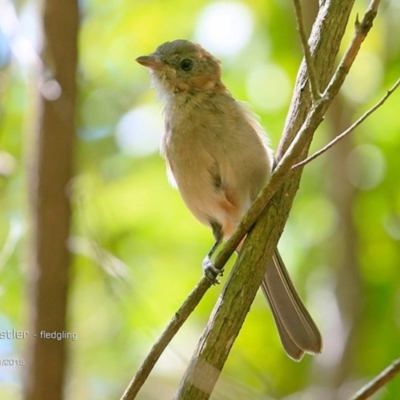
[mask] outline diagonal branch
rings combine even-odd
[[[367,10],[361,22],[359,22],[357,17],[355,24],[355,31],[352,40],[343,57],[334,75],[322,96],[324,98],[329,98],[336,95],[341,87],[358,53],[361,46],[372,26],[381,0],[371,0]]]
[[[397,375],[400,373],[400,359],[397,359],[388,367],[383,371],[376,377],[357,392],[350,400],[365,400],[369,398],[376,392],[385,385]]]
[[[400,77],[396,82],[387,92],[384,97],[372,107],[368,110],[356,121],[347,129],[330,142],[325,146],[304,160],[294,165],[291,169],[302,167],[309,163],[324,153],[353,131],[373,113],[386,102],[386,101],[395,90],[399,87],[400,83]]]
[[[211,287],[211,283],[204,275],[189,295],[185,301],[168,324],[149,352],[139,369],[132,380],[129,384],[121,398],[121,400],[133,400],[145,382],[150,373],[163,352],[180,328],[200,302],[207,290]]]

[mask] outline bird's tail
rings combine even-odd
[[[317,354],[321,352],[322,348],[322,340],[321,335],[318,329],[299,296],[291,280],[278,250],[276,250],[266,272],[261,286],[270,306],[280,337],[283,346],[288,356],[297,361],[299,361],[305,353]]]

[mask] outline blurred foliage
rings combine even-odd
[[[237,1],[117,0],[112,1],[86,0],[81,3],[78,133],[76,156],[76,176],[72,184],[74,215],[73,233],[69,245],[75,256],[70,304],[70,331],[78,333],[78,340],[70,342],[70,369],[67,388],[67,399],[118,399],[154,341],[201,275],[201,261],[212,242],[211,233],[193,218],[183,205],[178,192],[168,187],[164,164],[154,144],[162,132],[161,107],[154,96],[146,70],[134,62],[136,57],[153,51],[162,42],[179,38],[196,39],[223,61],[224,81],[236,98],[250,102],[270,134],[274,149],[278,144],[301,54],[290,2],[257,0]],[[326,351],[318,357],[307,357],[300,363],[294,363],[284,355],[271,316],[262,297],[258,296],[235,345],[212,399],[329,399],[334,386],[333,372],[340,361],[343,344],[338,343],[347,336],[345,323],[339,324],[335,289],[337,271],[332,268],[332,259],[342,251],[331,246],[339,235],[338,212],[330,198],[328,156],[324,156],[306,167],[302,185],[280,246],[295,283],[322,329]],[[352,207],[365,308],[356,350],[337,398],[345,398],[400,355],[400,192],[399,188],[400,148],[399,92],[395,95],[352,135],[356,146],[348,159],[348,175],[341,178],[354,184],[356,194]],[[41,89],[34,75],[41,62],[34,53],[41,40],[38,29],[39,3],[30,1],[0,3],[0,149],[0,330],[13,329],[23,330],[26,325],[25,293],[27,272],[25,266],[28,226],[26,173],[31,155],[29,143],[36,117],[36,91]],[[397,1],[385,1],[343,91],[342,101],[353,120],[380,98],[398,76],[400,69],[400,41],[400,7]],[[138,398],[143,400],[171,398],[220,291],[220,287],[212,288],[162,357]],[[0,367],[0,391],[2,399],[20,399],[21,370]],[[0,340],[0,358],[23,358],[24,341]],[[318,149],[335,134],[329,121],[319,128],[312,150]],[[400,398],[399,377],[373,398],[385,400]],[[363,14],[367,1],[357,1],[342,48],[349,42],[356,13]],[[226,44],[217,41],[227,36]]]

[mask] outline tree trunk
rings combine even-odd
[[[78,7],[77,1],[65,0],[45,0],[43,22],[45,43],[42,54],[43,64],[38,78],[40,94],[37,128],[33,142],[34,146],[29,174],[29,186],[31,225],[29,264],[29,336],[24,395],[25,400],[62,399],[67,355],[66,340],[46,339],[44,333],[62,333],[66,328],[70,257],[67,245],[70,230],[71,214],[69,187],[73,171],[73,152],[75,132],[76,73],[77,57]]]

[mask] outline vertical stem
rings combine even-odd
[[[29,186],[31,225],[31,245],[29,257],[30,276],[28,296],[29,306],[29,321],[28,364],[26,372],[24,394],[25,400],[62,399],[65,376],[67,352],[65,340],[45,339],[40,332],[61,332],[66,330],[70,256],[67,247],[67,242],[70,230],[71,212],[68,188],[73,172],[73,151],[75,135],[75,116],[78,10],[77,1],[65,0],[45,0],[43,18],[45,45],[42,54],[44,65],[39,78],[40,86],[40,107],[35,135],[32,164],[29,173]]]

